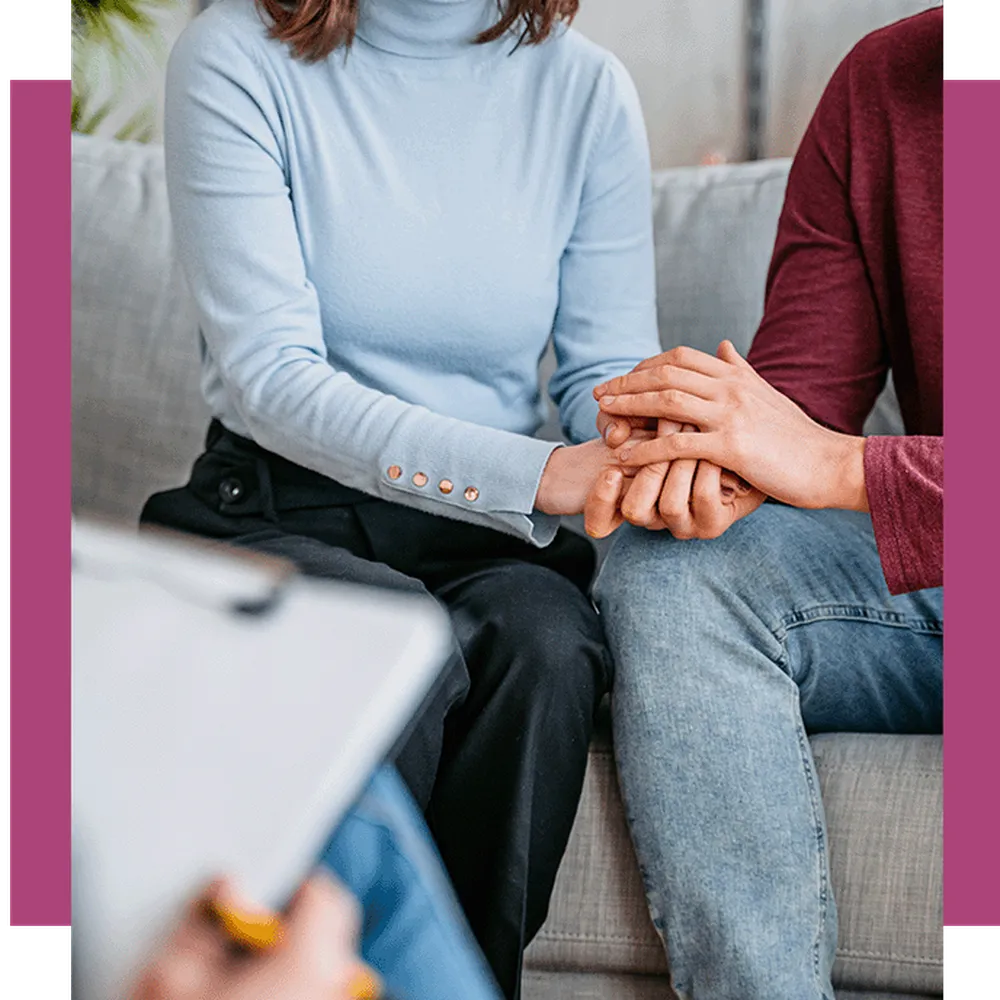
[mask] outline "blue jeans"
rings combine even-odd
[[[323,853],[322,861],[359,900],[363,911],[361,957],[382,976],[392,1000],[498,1000],[499,993],[467,925],[421,816],[400,778],[392,768],[384,767],[377,772],[362,797],[340,825]]]
[[[613,700],[615,744],[625,803],[655,925],[667,947],[676,991],[688,1000],[833,1000],[831,973],[836,944],[836,912],[830,884],[824,815],[807,733],[830,731],[937,733],[942,723],[942,590],[891,597],[885,584],[868,515],[837,511],[807,511],[767,504],[714,541],[676,541],[667,534],[625,529],[612,549],[597,584],[597,598],[618,672]]]

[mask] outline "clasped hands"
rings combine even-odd
[[[738,519],[752,512],[765,500],[765,495],[736,474],[707,459],[678,458],[641,465],[608,465],[598,477],[588,497],[584,509],[586,531],[591,537],[604,538],[625,522],[654,531],[666,530],[679,539],[719,537]],[[618,378],[595,388],[597,401],[611,399],[603,404],[597,425],[604,442],[620,462],[634,446],[672,435],[698,433],[701,429],[693,423],[652,415],[671,407],[662,396],[671,377],[668,369],[671,361],[684,361],[681,352],[669,352],[644,361],[632,373],[655,372],[638,383]],[[658,393],[655,402],[647,397],[650,392]],[[619,395],[625,401],[614,410]]]
[[[679,538],[715,538],[760,506],[768,496],[791,505],[808,508],[868,509],[864,480],[864,439],[836,432],[814,421],[798,406],[764,380],[727,340],[714,356],[683,346],[642,362],[629,374],[611,380],[593,390],[602,410],[597,424],[603,439],[554,451],[544,471],[536,502],[539,509],[554,514],[584,513],[588,534],[604,538],[625,521],[653,530],[667,530]]]

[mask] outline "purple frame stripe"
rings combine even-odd
[[[1000,658],[997,653],[997,576],[1000,563],[1000,536],[995,521],[995,498],[1000,482],[996,443],[1000,364],[1000,196],[995,178],[1000,155],[1000,82],[950,81],[945,82],[945,419],[947,439],[945,530],[946,626],[945,771],[945,925],[1000,926],[1000,867],[995,862],[1000,823],[997,770],[1000,765]]]
[[[71,87],[69,81],[11,81],[11,325],[10,348],[11,375],[10,702],[11,723],[10,824],[10,925],[69,925],[71,916],[71,646],[70,629],[71,379],[71,149],[70,128]]]

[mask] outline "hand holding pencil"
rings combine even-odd
[[[213,882],[189,908],[170,937],[141,974],[128,1000],[346,1000],[386,1000],[379,978],[357,958],[359,920],[358,903],[339,885],[324,875],[316,875],[303,885],[281,917],[248,905],[226,881]]]

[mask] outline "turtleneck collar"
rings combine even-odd
[[[473,38],[496,22],[500,16],[497,0],[359,0],[358,9],[357,35],[370,45],[387,52],[417,58],[444,58],[473,53]]]

